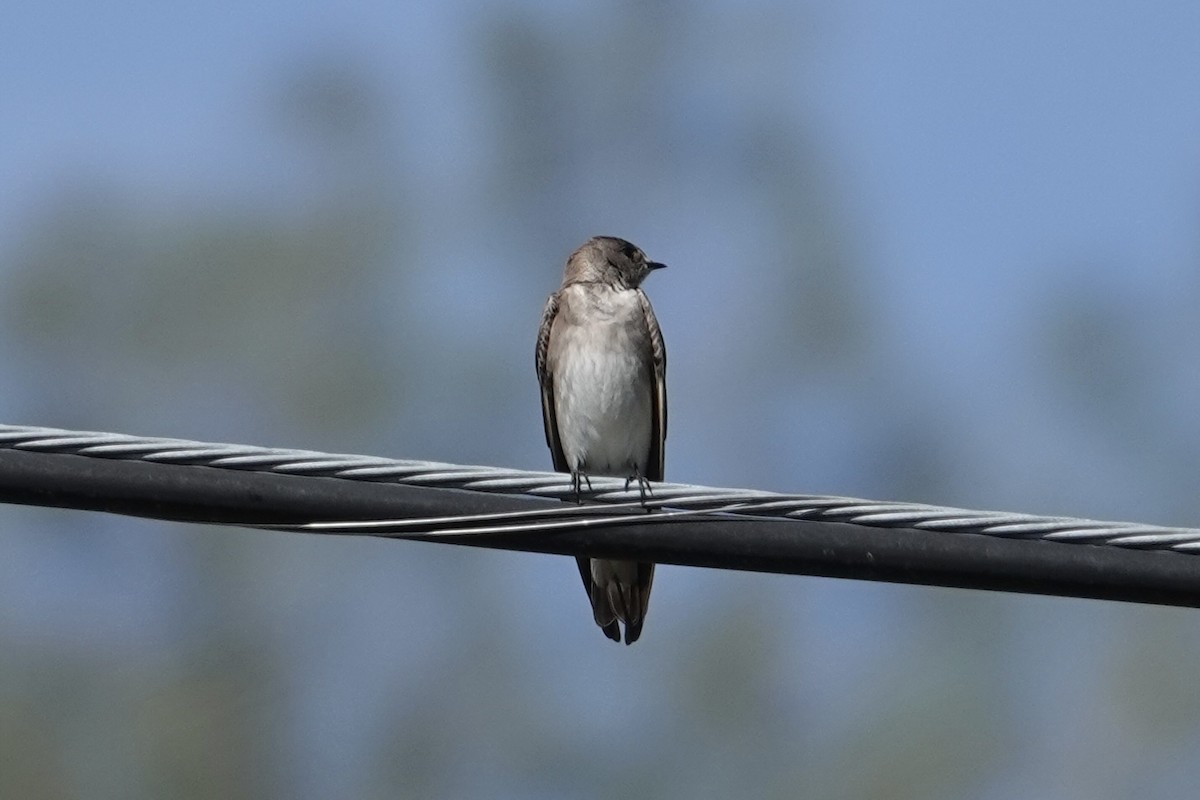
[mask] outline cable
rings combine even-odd
[[[647,513],[621,479],[593,478],[583,506],[559,501],[574,497],[567,475],[372,457],[17,426],[0,426],[0,501],[101,511],[180,521],[244,525],[315,533],[437,539],[458,544],[568,554],[582,554],[701,566],[1088,597],[1200,607],[1200,560],[1189,556],[1200,550],[1200,530],[946,508],[937,506],[656,483],[648,506],[666,511]]]

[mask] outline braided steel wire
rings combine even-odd
[[[727,515],[838,522],[878,528],[906,528],[953,534],[968,534],[1192,553],[1200,552],[1200,529],[974,510],[901,502],[883,502],[844,497],[779,493],[656,482],[646,506],[671,510],[670,514],[638,515],[638,524]],[[310,451],[13,425],[0,425],[0,448],[33,452],[73,454],[88,457],[376,482],[572,500],[575,495],[569,476],[555,473]],[[396,536],[415,537],[446,532],[461,535],[556,527],[630,523],[629,509],[641,507],[639,491],[628,489],[624,479],[592,477],[590,489],[582,495],[591,503],[555,510],[397,521],[318,524],[286,527],[354,533],[392,524]]]

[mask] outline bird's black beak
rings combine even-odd
[[[647,268],[652,271],[654,270],[666,268],[667,266],[666,264],[659,262],[647,262]]]

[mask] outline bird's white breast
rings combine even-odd
[[[560,338],[554,388],[560,443],[571,468],[588,474],[627,477],[644,473],[650,453],[652,376],[645,350],[649,346],[638,292],[631,290],[580,291],[581,287],[573,286],[564,290],[565,317],[556,333]]]

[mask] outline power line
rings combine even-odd
[[[1200,530],[947,508],[936,506],[655,483],[651,505],[663,510],[647,514],[620,479],[594,478],[584,506],[560,501],[574,495],[567,475],[282,449],[19,426],[0,426],[0,501],[110,512],[177,521],[243,525],[315,533],[434,539],[458,544],[573,555],[580,554],[699,566],[1061,595],[1200,607]],[[373,519],[363,524],[312,524]]]

